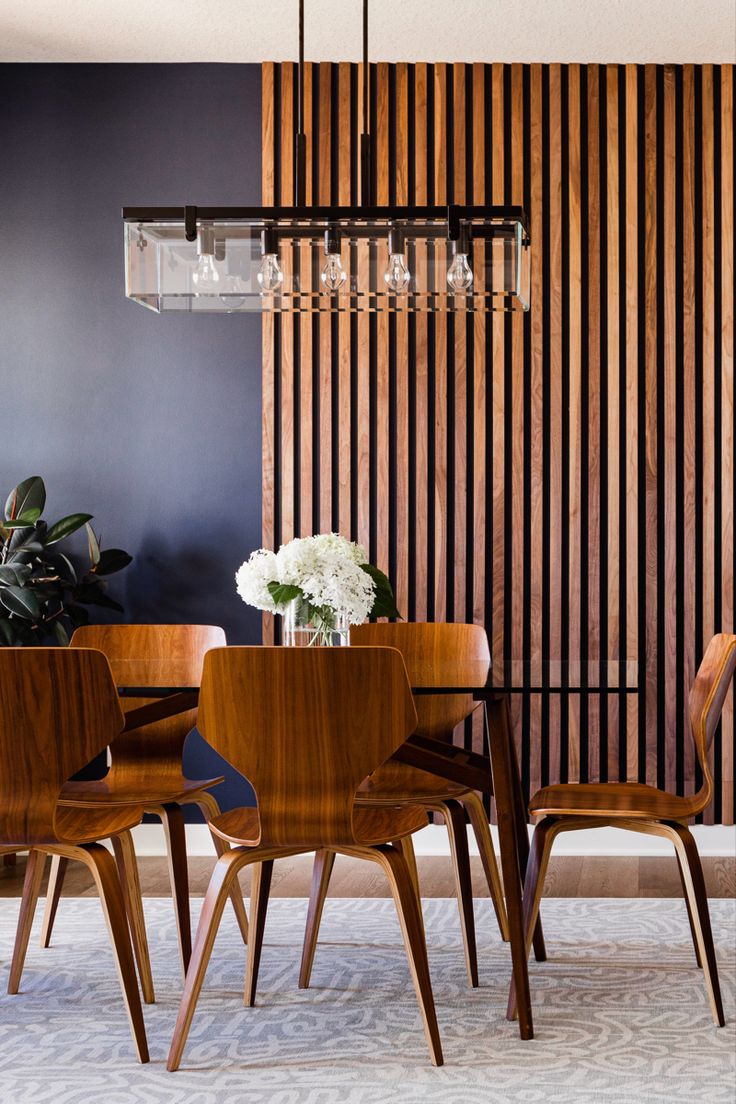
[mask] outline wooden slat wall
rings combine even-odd
[[[377,202],[522,202],[531,216],[533,307],[527,316],[263,316],[263,537],[269,546],[318,530],[335,529],[363,542],[394,582],[400,607],[407,618],[473,620],[487,626],[494,656],[568,658],[630,657],[639,661],[639,693],[632,697],[522,695],[513,703],[525,789],[560,779],[637,779],[685,793],[698,786],[687,719],[687,690],[707,638],[720,628],[734,629],[734,160],[733,67],[429,64],[371,66],[370,93],[376,161],[372,188]],[[309,65],[305,85],[310,201],[358,202],[359,65]],[[288,205],[294,196],[295,69],[291,64],[263,66],[263,201]],[[717,794],[705,820],[734,821],[734,728],[732,692],[713,749]],[[278,629],[267,617],[264,639],[273,640]],[[465,740],[478,745],[482,734],[469,728]]]

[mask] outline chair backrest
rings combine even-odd
[[[199,685],[205,653],[211,648],[226,645],[225,632],[219,627],[203,625],[113,625],[85,625],[74,632],[71,643],[73,647],[95,647],[108,657],[116,685],[146,686]],[[196,723],[197,710],[191,710],[119,736],[111,750],[112,763],[108,779],[111,784],[136,786],[150,780],[152,774],[165,785],[178,785],[182,779],[182,754],[186,736]],[[122,704],[125,711],[139,707],[152,699],[124,698]]]
[[[708,757],[708,752],[736,667],[736,635],[721,633],[714,636],[709,642],[689,694],[689,712],[697,756],[703,772],[703,785],[698,795],[700,812],[711,801],[713,784]]]
[[[490,652],[485,630],[480,626],[458,623],[377,622],[360,625],[350,629],[350,645],[365,646],[390,646],[402,651],[411,686],[436,686],[439,675],[449,685],[471,684],[481,677],[483,682],[490,665]],[[421,735],[449,739],[455,727],[469,716],[476,704],[470,695],[417,695],[415,699],[418,720],[416,732]]]
[[[125,723],[108,661],[101,652],[88,649],[38,648],[0,648],[0,845],[28,845],[56,842],[55,811],[61,788],[70,776],[86,765],[116,737]]]
[[[201,689],[198,726],[206,740],[254,786],[258,803],[262,845],[292,846],[347,845],[357,843],[352,822],[355,791],[364,778],[389,758],[414,730],[416,716],[404,662],[398,650],[383,648],[340,648],[232,647],[214,649],[206,655]]]

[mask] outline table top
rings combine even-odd
[[[635,693],[638,689],[638,663],[634,660],[594,660],[583,662],[579,660],[506,660],[496,664],[485,662],[459,664],[450,659],[440,664],[434,662],[424,670],[418,668],[413,671],[412,689],[415,694],[466,694],[479,699],[505,694],[532,693],[576,694]],[[162,659],[157,676],[150,659],[115,661],[114,674],[120,695],[124,697],[156,698],[198,690],[198,677],[190,660]]]

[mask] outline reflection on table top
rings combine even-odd
[[[635,693],[638,689],[638,663],[634,660],[568,660],[507,660],[494,664],[483,662],[454,663],[451,659],[445,662],[429,664],[425,670],[415,667],[411,674],[412,690],[419,694],[454,693],[482,697],[494,694],[538,693]],[[122,697],[161,697],[198,688],[200,672],[194,670],[191,661],[171,658],[152,664],[150,659],[116,661],[112,664],[113,674]]]

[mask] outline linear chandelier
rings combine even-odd
[[[529,310],[530,238],[527,216],[520,206],[447,205],[443,206],[376,206],[370,204],[372,145],[369,115],[368,0],[363,1],[363,129],[360,138],[360,206],[306,205],[306,135],[304,129],[304,0],[299,0],[298,132],[295,141],[295,205],[290,207],[206,207],[124,208],[126,296],[154,311],[237,312],[393,311],[401,312]]]

